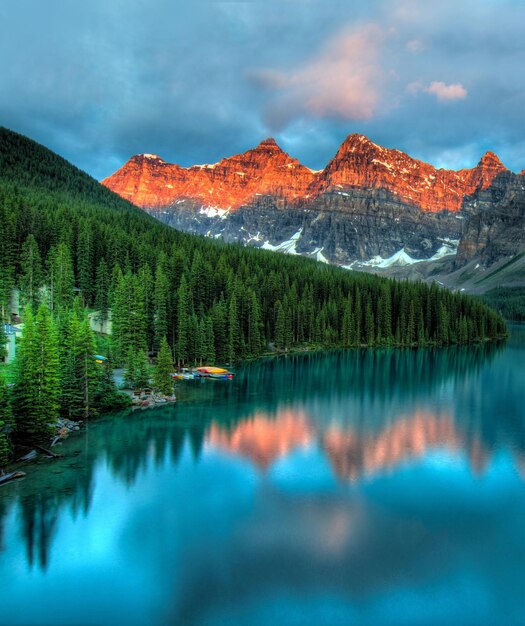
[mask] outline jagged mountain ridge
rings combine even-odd
[[[520,194],[524,176],[511,173],[494,153],[487,152],[476,167],[457,171],[437,169],[400,151],[381,147],[361,134],[347,137],[334,157],[322,171],[312,171],[281,150],[273,139],[266,140],[253,149],[210,165],[202,165],[185,168],[168,163],[153,155],[137,155],[102,183],[166,223],[181,230],[293,254],[300,254],[347,267],[416,278],[432,276],[436,262],[440,272],[452,272],[478,254],[484,267],[521,251],[524,244],[522,230],[525,200]],[[489,228],[475,228],[477,218],[497,203],[498,208]],[[505,203],[512,199],[513,228],[504,227]]]
[[[168,163],[158,156],[149,154],[134,155],[121,169],[101,182],[112,190],[142,208],[155,209],[170,207],[182,200],[201,202],[204,206],[222,210],[233,210],[254,203],[262,196],[270,196],[293,205],[309,204],[324,194],[347,188],[382,189],[390,191],[403,202],[431,212],[459,211],[464,197],[489,186],[497,175],[507,170],[494,153],[487,151],[476,167],[457,171],[438,169],[429,164],[415,159],[400,151],[379,146],[363,135],[353,134],[347,137],[334,157],[322,171],[312,171],[283,151],[271,137],[254,148],[241,154],[226,158],[214,164],[198,165],[187,168]]]

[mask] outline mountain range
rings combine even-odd
[[[343,267],[412,278],[425,278],[472,291],[483,291],[495,284],[488,276],[497,271],[497,284],[514,284],[525,279],[525,263],[521,254],[525,249],[525,170],[518,174],[511,173],[493,152],[486,152],[475,167],[456,171],[436,168],[395,149],[381,147],[363,135],[352,134],[345,139],[334,157],[323,170],[313,171],[285,152],[270,138],[242,154],[222,159],[219,163],[184,167],[168,163],[156,154],[135,155],[116,172],[101,182],[109,188],[162,221],[180,230],[283,252],[308,256]]]

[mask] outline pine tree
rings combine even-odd
[[[242,356],[241,352],[240,329],[238,320],[237,303],[237,299],[235,293],[233,293],[230,299],[228,310],[228,325],[227,354],[228,362],[231,363]]]
[[[40,301],[40,294],[43,283],[43,279],[42,260],[37,242],[33,234],[29,234],[22,247],[20,263],[21,267],[21,274],[19,280],[21,298],[24,303],[32,306],[35,311]]]
[[[138,352],[137,359],[137,366],[136,373],[135,386],[140,389],[143,389],[150,386],[151,370],[148,358],[145,351],[143,350]]]
[[[31,310],[27,306],[24,317],[24,335],[17,352],[15,382],[13,394],[13,404],[17,435],[24,438],[46,439],[52,431],[58,417],[60,387],[59,380],[58,340],[54,323],[47,305],[43,302],[39,307],[36,318],[33,318]]]
[[[74,419],[81,411],[83,403],[83,393],[79,378],[80,362],[80,321],[76,311],[62,317],[60,325],[61,338],[59,356],[60,354],[60,405],[62,410],[70,419]]]
[[[444,345],[448,343],[449,337],[449,318],[445,307],[443,303],[444,302],[440,302],[438,310],[437,323],[438,328],[437,331],[437,337],[439,345]]]
[[[287,346],[286,343],[286,325],[285,314],[283,306],[280,300],[277,304],[276,320],[275,325],[275,345],[278,349],[285,350]]]
[[[375,326],[373,310],[372,304],[370,299],[368,297],[365,312],[365,319],[364,330],[365,334],[366,342],[368,346],[373,346],[375,341]]]
[[[148,358],[146,352],[143,350],[137,350],[132,347],[129,348],[124,375],[124,383],[127,388],[136,389],[143,389],[150,386],[150,367]]]
[[[407,326],[405,340],[406,344],[410,346],[414,344],[416,337],[416,327],[415,306],[414,301],[415,300],[411,299],[409,307],[409,313],[407,322]]]
[[[249,302],[247,340],[247,349],[249,354],[253,356],[257,356],[263,351],[263,343],[262,339],[263,333],[263,326],[258,302],[254,290],[249,290]]]
[[[222,297],[214,306],[212,309],[211,315],[213,326],[214,347],[215,359],[220,363],[226,363],[228,358],[227,349],[227,314],[225,301]]]
[[[153,322],[155,313],[154,282],[153,276],[149,264],[143,264],[139,271],[135,284],[135,288],[137,307],[137,347],[146,351],[152,351],[154,342],[154,326]]]
[[[101,371],[98,380],[98,384],[95,392],[94,403],[98,411],[105,411],[113,409],[122,408],[130,404],[129,398],[126,394],[120,393],[117,390],[113,374],[113,368],[111,362],[107,361],[105,364],[101,365]]]
[[[136,351],[133,347],[129,347],[127,357],[125,364],[124,375],[124,384],[126,388],[132,389],[136,387],[137,372],[138,366],[138,360]]]
[[[129,286],[122,273],[119,266],[116,266],[112,279],[111,316],[112,325],[111,346],[112,357],[116,365],[120,366],[125,363],[129,356],[130,345],[128,341],[127,335],[130,322],[130,295],[128,291]]]
[[[204,355],[204,359],[208,362],[211,363],[215,362],[215,338],[214,334],[213,321],[209,315],[206,319],[205,324],[206,350]]]
[[[159,264],[156,271],[154,297],[154,340],[153,349],[158,352],[163,337],[167,337],[168,333],[168,313],[169,291],[169,281],[161,265]]]
[[[83,413],[85,419],[95,412],[94,407],[94,398],[99,381],[99,374],[98,367],[94,358],[95,350],[95,344],[94,337],[87,319],[84,319],[79,328],[78,350],[79,380],[79,384],[82,391]]]
[[[161,341],[160,347],[154,369],[153,378],[154,385],[163,395],[170,395],[173,391],[173,380],[171,374],[173,370],[173,357],[166,338],[164,336]]]
[[[92,228],[90,222],[83,220],[78,232],[76,257],[78,285],[82,295],[83,303],[87,306],[92,305],[94,298],[93,264],[94,252],[94,245]]]
[[[107,264],[104,258],[102,258],[97,267],[95,285],[95,307],[99,313],[102,320],[105,321],[108,319],[108,314],[110,306],[110,278]]]
[[[184,274],[177,293],[178,302],[177,305],[178,332],[176,348],[176,356],[179,366],[187,362],[189,355],[189,342],[190,338],[189,334],[190,316],[190,307],[187,283]]]
[[[73,266],[70,249],[65,243],[60,243],[57,248],[51,251],[48,257],[48,266],[50,297],[50,308],[53,313],[57,315],[64,309],[69,308],[73,301],[74,275]]]

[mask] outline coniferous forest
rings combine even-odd
[[[272,351],[282,352],[301,347],[414,346],[461,344],[506,336],[505,320],[479,299],[421,283],[399,282],[337,268],[306,259],[214,241],[172,230],[125,201],[48,149],[7,129],[0,129],[0,313],[6,321],[12,289],[19,288],[23,307],[25,328],[9,406],[6,389],[0,385],[0,421],[12,419],[11,404],[19,436],[42,436],[60,412],[73,417],[86,416],[110,406],[116,398],[110,377],[95,369],[91,358],[96,348],[87,318],[87,310],[96,311],[101,321],[111,319],[112,331],[106,355],[114,366],[125,367],[130,383],[144,378],[147,359],[159,355],[158,388],[164,387],[170,362],[179,366],[208,363],[225,364]]]

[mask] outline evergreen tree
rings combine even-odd
[[[107,320],[110,306],[110,277],[107,264],[104,258],[102,258],[97,267],[95,285],[95,307],[103,321]]]
[[[60,389],[59,382],[58,340],[53,320],[46,304],[42,302],[35,319],[29,307],[25,310],[24,321],[24,334],[17,352],[15,382],[13,393],[13,405],[17,435],[24,438],[46,439],[52,431],[58,417],[59,405],[58,401]]]
[[[60,380],[60,405],[62,410],[70,419],[74,419],[81,411],[83,404],[83,391],[80,382],[80,327],[81,323],[79,319],[76,310],[67,316],[63,315],[61,319],[60,329],[61,337],[60,348],[59,352],[60,358],[59,362]]]
[[[190,306],[187,283],[185,276],[183,276],[177,294],[178,303],[177,305],[178,331],[177,335],[176,356],[179,366],[186,363],[189,357],[190,325]]]
[[[148,359],[145,351],[137,350],[132,347],[129,348],[124,375],[124,383],[127,388],[136,389],[143,389],[149,386],[150,382],[150,368]]]
[[[29,234],[22,247],[20,263],[21,267],[21,272],[19,280],[21,299],[23,303],[31,305],[35,311],[40,301],[41,289],[43,285],[43,279],[42,260],[37,242],[33,234]]]
[[[99,374],[98,367],[94,358],[96,348],[93,334],[90,327],[88,319],[84,319],[79,328],[78,352],[79,376],[79,382],[82,392],[83,410],[83,414],[86,419],[94,412],[94,398],[99,382]]]
[[[227,354],[228,362],[231,363],[242,357],[241,350],[240,331],[238,319],[237,306],[237,299],[235,293],[233,293],[230,299],[228,310],[228,325]]]
[[[208,316],[205,321],[205,326],[204,330],[206,342],[206,348],[203,356],[204,360],[210,363],[215,362],[216,355],[215,354],[215,339],[213,323],[211,316]]]
[[[224,363],[228,361],[227,346],[227,314],[225,300],[222,297],[213,307],[211,314],[213,328],[214,346],[215,359],[220,363]]]
[[[54,314],[58,314],[64,309],[70,307],[73,301],[74,275],[72,259],[69,247],[64,243],[60,243],[57,248],[51,251],[48,258],[48,276],[50,295],[50,307]]]
[[[173,370],[173,357],[166,338],[164,336],[161,341],[160,347],[154,369],[153,378],[154,385],[163,395],[170,395],[173,391],[173,380],[171,374]]]
[[[125,394],[118,392],[116,386],[113,374],[112,364],[109,361],[101,366],[101,372],[98,378],[98,383],[94,398],[94,403],[98,411],[105,411],[113,409],[127,407],[130,403],[129,397]]]
[[[280,300],[277,304],[277,310],[275,326],[275,345],[278,349],[283,350],[287,349],[286,332],[286,324],[284,308]]]
[[[169,281],[161,265],[159,264],[156,271],[154,297],[154,340],[153,349],[159,351],[162,339],[168,335],[168,314],[169,292]]]
[[[150,385],[151,374],[151,370],[148,358],[145,351],[138,351],[137,360],[137,366],[136,373],[135,386],[140,389],[144,389]]]
[[[77,241],[76,262],[77,268],[78,286],[82,295],[82,299],[85,306],[91,305],[94,300],[94,276],[93,272],[94,262],[94,251],[93,230],[90,222],[86,220],[81,222],[78,234]]]
[[[254,291],[250,289],[249,293],[248,304],[249,308],[248,312],[247,345],[247,350],[250,355],[257,356],[264,350],[262,337],[264,331],[258,302]]]
[[[135,385],[137,369],[137,353],[131,346],[128,350],[128,355],[125,363],[124,374],[124,384],[125,388],[129,388],[133,389]]]

